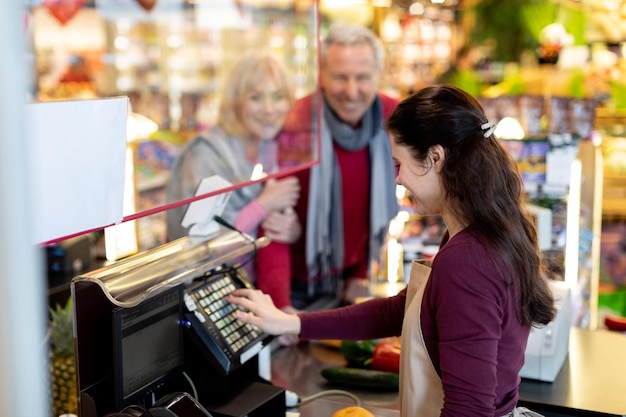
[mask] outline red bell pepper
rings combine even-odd
[[[626,317],[620,317],[612,315],[606,315],[604,322],[606,326],[609,330],[621,332],[626,332]]]
[[[400,342],[394,342],[380,342],[374,348],[372,360],[371,369],[382,371],[397,373],[399,374],[400,364]]]

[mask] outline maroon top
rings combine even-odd
[[[449,240],[446,233],[439,252],[434,259],[430,278],[425,289],[420,320],[427,349],[436,370],[441,377],[444,391],[444,406],[441,416],[502,416],[513,410],[518,400],[519,372],[523,364],[525,350],[530,328],[521,324],[516,313],[517,304],[510,277],[503,278],[498,267],[478,238],[466,229]],[[400,335],[404,313],[406,289],[396,296],[378,299],[338,309],[300,314],[302,324],[300,338],[305,339],[331,339],[360,340]]]

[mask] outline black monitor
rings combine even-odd
[[[182,373],[184,364],[182,317],[182,287],[181,285],[156,295],[134,307],[128,308],[114,308],[113,314],[114,387],[117,407],[120,409],[133,404],[149,407],[160,395],[158,391],[170,380]]]

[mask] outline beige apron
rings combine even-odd
[[[425,286],[430,276],[430,266],[432,261],[415,260],[412,264],[406,297],[404,322],[402,330],[400,368],[400,401],[401,417],[436,417],[440,416],[444,401],[444,395],[441,380],[434,367],[430,358],[424,341],[420,323],[421,305]],[[535,417],[542,417],[542,415],[522,407],[518,407],[506,416],[520,417],[524,416]]]
[[[439,417],[443,406],[443,392],[441,380],[434,367],[427,351],[423,337],[420,321],[421,303],[425,287],[430,275],[430,261],[413,261],[406,295],[405,314],[402,330],[400,368],[400,401],[401,415],[405,417],[419,416],[424,417]]]

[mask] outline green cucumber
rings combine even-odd
[[[329,367],[321,370],[321,376],[329,382],[333,384],[362,388],[397,391],[399,387],[399,375],[395,373],[389,372],[366,369],[345,367]]]

